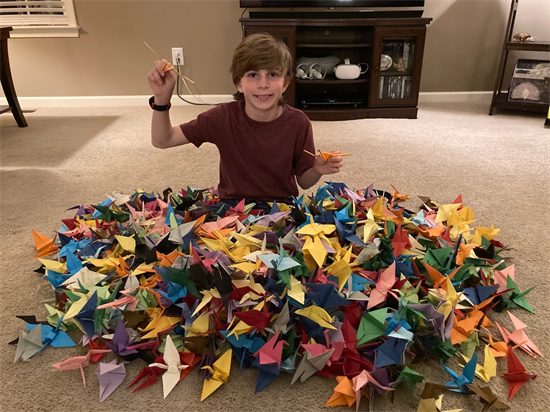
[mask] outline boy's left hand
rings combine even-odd
[[[328,160],[326,161],[321,157],[316,157],[314,167],[317,172],[323,175],[328,174],[333,174],[339,172],[343,164],[343,157],[336,155],[341,152],[338,150],[334,150],[330,153],[336,154]]]

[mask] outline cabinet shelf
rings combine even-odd
[[[524,101],[508,101],[508,93],[502,92],[497,95],[495,99],[494,106],[499,108],[515,110],[535,112],[546,113],[548,109],[548,104],[544,103]]]
[[[315,85],[333,85],[354,84],[369,83],[369,77],[360,77],[356,79],[337,79],[334,75],[330,75],[323,79],[295,79],[296,84]]]
[[[506,50],[527,51],[533,51],[550,52],[550,42],[540,41],[535,42],[506,42]]]
[[[380,76],[410,76],[414,73],[413,72],[412,70],[400,71],[393,69],[387,69],[389,70],[382,71],[380,72]]]

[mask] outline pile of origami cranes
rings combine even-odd
[[[527,336],[518,311],[533,311],[526,298],[515,283],[514,268],[499,255],[506,247],[496,239],[499,229],[473,226],[475,213],[458,198],[450,204],[440,204],[421,196],[421,208],[415,213],[402,206],[408,198],[394,188],[392,193],[374,190],[372,186],[355,192],[342,183],[328,183],[310,197],[293,198],[291,204],[274,202],[261,209],[243,201],[232,208],[220,202],[214,189],[165,190],[162,194],[137,190],[132,194],[115,193],[96,205],[74,207],[74,217],[63,220],[53,239],[33,230],[41,273],[55,292],[55,305],[46,304],[49,315],[43,322],[32,316],[21,316],[27,329],[12,343],[17,345],[15,360],[28,360],[48,347],[77,346],[70,334],[82,336],[78,346],[88,346],[86,355],[73,357],[52,365],[59,370],[80,370],[85,384],[84,367],[96,362],[102,402],[126,379],[124,364],[138,358],[146,364],[130,383],[135,391],[155,383],[162,374],[164,398],[194,369],[205,376],[201,402],[224,384],[231,384],[231,364],[257,369],[256,392],[262,390],[282,372],[292,374],[292,384],[317,375],[335,378],[334,394],[327,394],[326,406],[345,405],[358,407],[363,396],[372,404],[374,398],[408,386],[412,398],[417,384],[425,382],[417,411],[441,411],[443,394],[447,391],[477,395],[485,407],[510,408],[484,384],[496,376],[497,358],[506,358],[509,371],[501,377],[509,381],[508,401],[534,375],[528,374],[516,355],[521,350],[534,357],[543,355]],[[421,362],[431,362],[449,373],[449,383],[429,383],[414,369]],[[516,330],[511,332],[490,320],[491,311],[508,311]],[[464,369],[456,371],[444,364],[457,355]],[[111,362],[100,362],[108,352],[117,355]],[[483,351],[483,364],[477,361]]]

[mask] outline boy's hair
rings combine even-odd
[[[232,79],[235,86],[239,83],[246,72],[253,70],[279,70],[287,83],[291,81],[293,65],[291,53],[287,45],[283,42],[266,33],[256,33],[244,38],[235,50],[230,71],[232,75]],[[240,101],[244,100],[244,95],[238,91],[233,95],[235,100]],[[279,104],[283,103],[282,99]]]

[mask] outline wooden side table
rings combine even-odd
[[[0,27],[1,37],[1,83],[9,106],[0,106],[0,113],[11,111],[19,127],[26,127],[28,126],[21,109],[18,100],[12,78],[9,61],[8,48],[7,42],[13,27]]]

